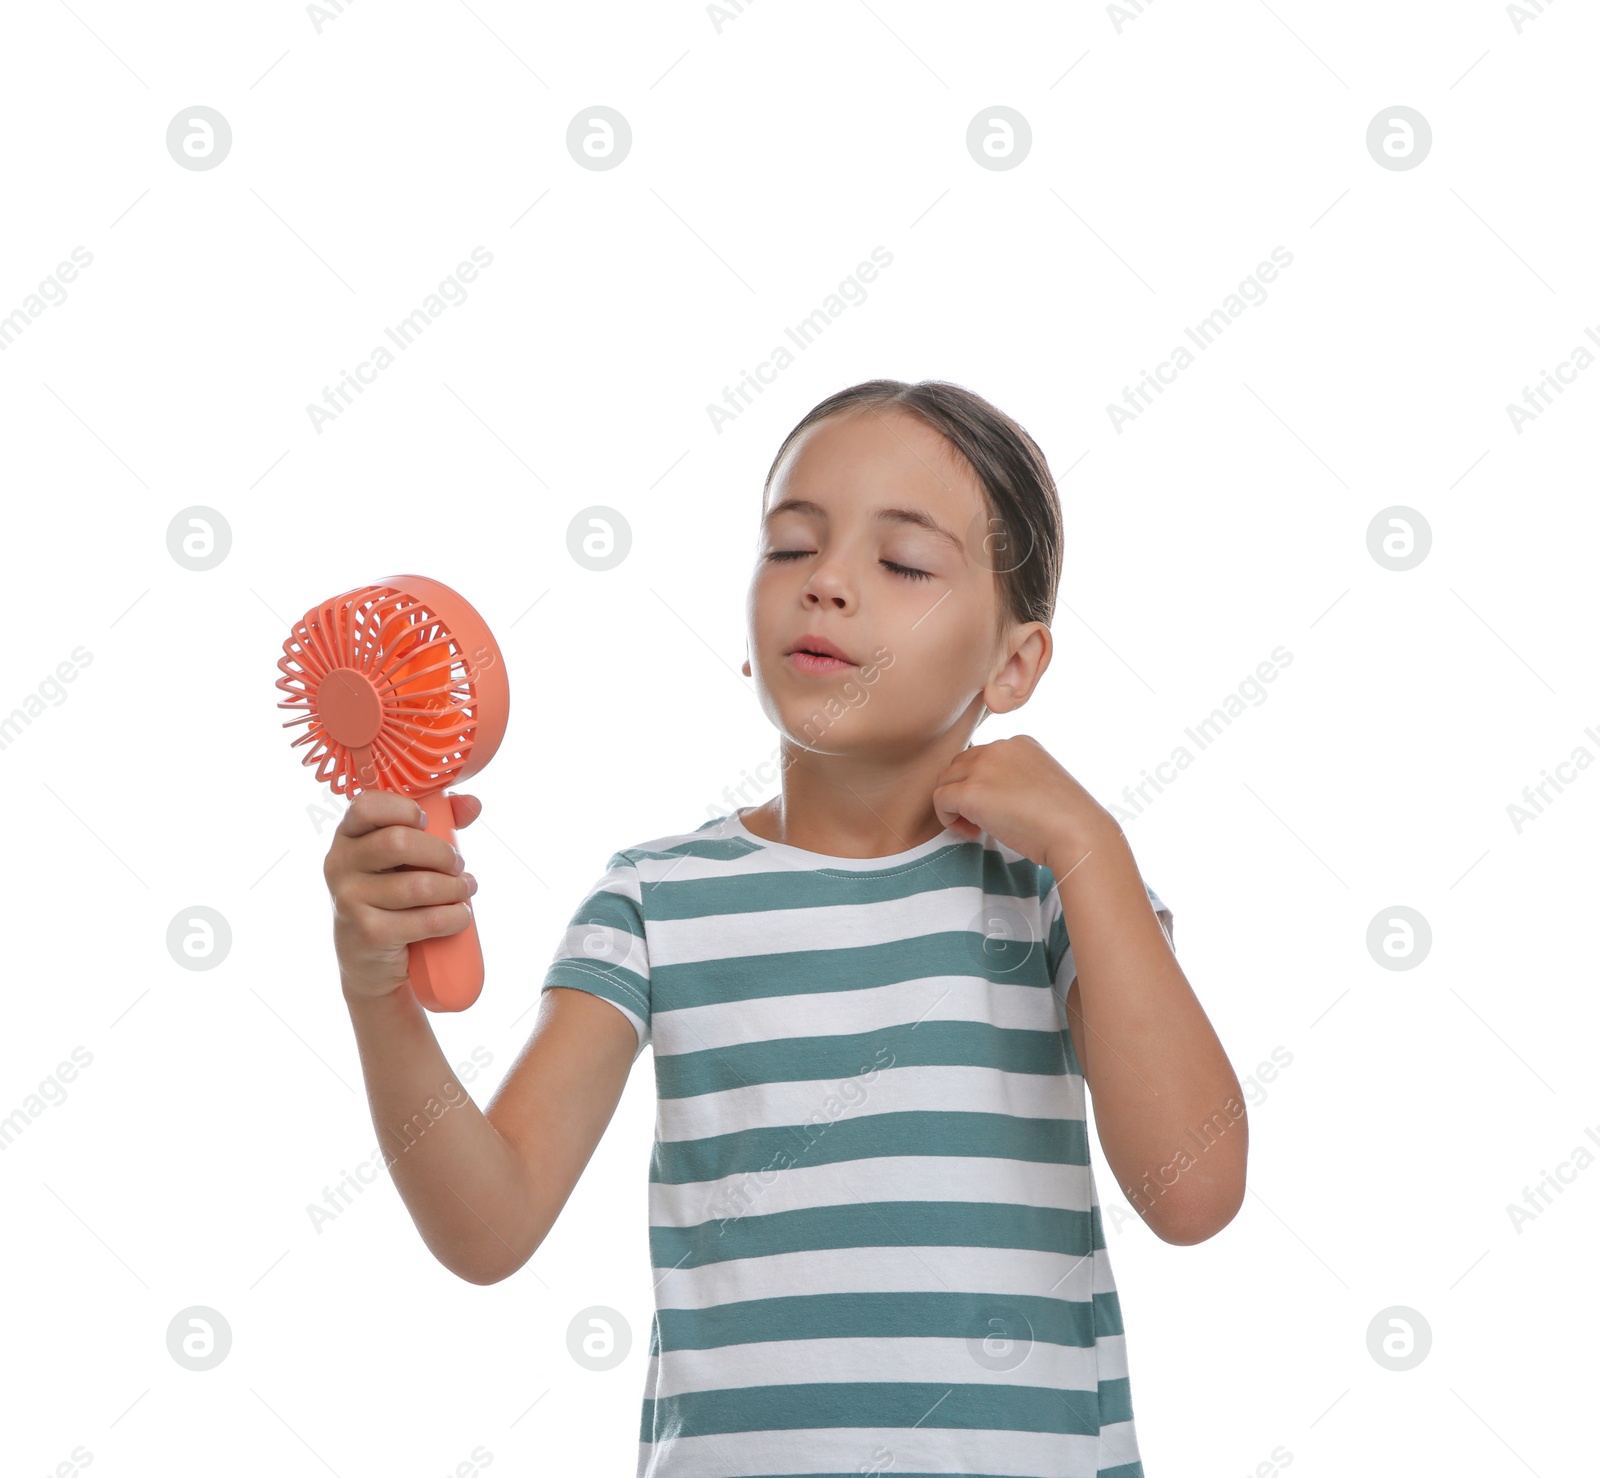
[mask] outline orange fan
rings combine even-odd
[[[503,657],[485,621],[464,598],[440,582],[417,575],[397,575],[351,590],[308,611],[285,641],[277,687],[291,696],[276,706],[300,712],[282,726],[309,725],[291,746],[312,745],[302,761],[339,796],[380,788],[409,795],[426,810],[428,831],[455,845],[454,817],[445,788],[481,771],[496,753],[508,723],[509,692]],[[423,1006],[438,1013],[465,1010],[479,997],[485,966],[474,918],[461,933],[411,942],[407,967],[414,992]]]

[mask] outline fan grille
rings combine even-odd
[[[470,659],[444,621],[424,600],[392,586],[365,586],[312,609],[294,626],[277,664],[282,674],[275,686],[290,696],[276,706],[298,712],[283,727],[308,726],[291,747],[310,746],[302,761],[338,795],[352,795],[371,788],[423,795],[447,786],[466,766],[477,731],[479,716]],[[323,684],[336,672],[340,684],[369,683],[380,717],[375,732],[362,732],[355,742],[318,698]]]

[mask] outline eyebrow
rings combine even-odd
[[[964,554],[965,548],[960,539],[940,524],[928,513],[919,509],[895,508],[879,508],[873,515],[875,520],[918,527],[943,540]],[[795,513],[814,516],[826,521],[828,516],[826,510],[810,499],[785,498],[768,510],[763,519],[763,526],[780,513]]]

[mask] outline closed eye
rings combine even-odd
[[[927,580],[933,578],[932,573],[904,566],[887,560],[880,560],[881,564],[901,577],[916,580]],[[784,550],[770,552],[764,557],[770,561],[784,561],[806,557],[815,552],[804,550]]]

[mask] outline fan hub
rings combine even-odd
[[[316,709],[324,728],[335,741],[348,747],[355,748],[371,744],[383,726],[384,708],[382,695],[367,675],[358,669],[340,666],[330,670],[319,685],[316,694]]]

